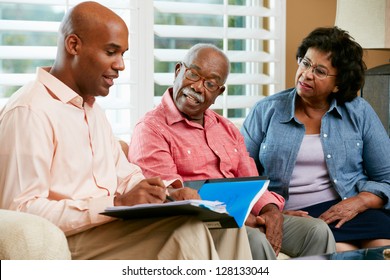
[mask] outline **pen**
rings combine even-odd
[[[172,202],[176,200],[172,197],[168,195],[166,197],[166,201],[171,201]]]

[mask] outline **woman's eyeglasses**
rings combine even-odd
[[[336,75],[329,74],[327,69],[323,67],[319,66],[313,66],[311,62],[308,60],[304,58],[299,57],[298,60],[298,64],[300,69],[304,71],[311,69],[312,72],[315,77],[321,80],[322,80],[328,77],[329,76],[338,76]]]

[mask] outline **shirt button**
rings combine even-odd
[[[348,198],[346,197],[343,198],[344,200]]]
[[[238,152],[238,150],[236,149],[234,149],[234,152]]]
[[[360,145],[360,143],[357,143],[358,148]]]
[[[334,179],[333,182],[336,183],[339,181],[336,179]]]
[[[328,160],[329,159],[332,157],[329,153],[327,156]]]
[[[189,150],[186,152],[189,154],[191,154],[191,151]]]
[[[218,154],[218,151],[215,151],[216,154]]]
[[[329,137],[328,136],[326,133],[322,136],[325,138]]]

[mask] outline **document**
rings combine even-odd
[[[194,183],[198,185],[197,187],[201,200],[189,200],[168,202],[161,204],[144,204],[133,206],[118,206],[110,207],[100,214],[125,219],[137,219],[163,217],[183,215],[190,215],[195,216],[206,224],[210,228],[233,228],[242,227],[245,221],[254,205],[268,187],[269,181],[263,177],[242,177],[244,178],[214,179],[202,181],[186,181],[184,185],[191,187]]]

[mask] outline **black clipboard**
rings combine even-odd
[[[202,207],[190,204],[181,204],[177,205],[174,201],[158,205],[153,204],[148,207],[142,208],[127,208],[122,209],[106,211],[101,214],[122,219],[135,219],[156,218],[160,218],[186,215],[190,216],[194,216],[205,223],[209,228],[237,228],[238,226],[234,218],[226,213],[219,213],[214,211],[207,208]]]

